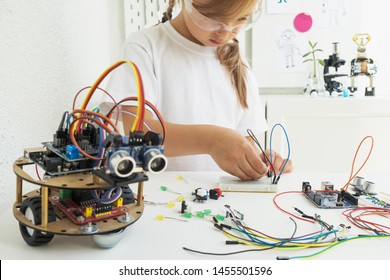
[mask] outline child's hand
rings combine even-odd
[[[277,174],[279,174],[286,160],[278,153],[274,151],[272,151],[272,159],[274,171]],[[289,160],[286,165],[283,171],[283,173],[289,173],[293,171],[292,161],[290,160]],[[270,151],[266,149],[265,153],[270,160],[271,158]]]
[[[247,180],[258,179],[267,174],[268,170],[267,164],[262,159],[257,149],[243,136],[234,130],[218,127],[210,137],[209,153],[221,169],[243,180]]]

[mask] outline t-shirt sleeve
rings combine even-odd
[[[251,129],[256,136],[268,130],[268,125],[265,118],[265,112],[263,103],[262,103],[258,89],[257,83],[254,76],[252,72],[248,71],[247,78],[247,98],[248,108],[244,110],[243,117],[242,117],[237,130],[241,133],[246,136],[247,134],[247,129]]]

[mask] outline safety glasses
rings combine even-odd
[[[193,0],[185,0],[184,3],[186,11],[190,18],[193,22],[195,24],[200,28],[206,31],[213,32],[220,31],[224,30],[235,34],[241,31],[245,31],[251,28],[254,24],[259,18],[261,14],[261,1],[257,1],[256,5],[254,9],[253,13],[246,18],[240,21],[240,23],[234,26],[228,25],[224,23],[211,19],[207,17],[198,11],[193,5]]]

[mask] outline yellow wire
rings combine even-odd
[[[90,89],[87,94],[81,106],[81,109],[85,109],[87,107],[88,103],[94,92],[104,78],[112,71],[119,66],[125,63],[129,65],[133,71],[135,78],[136,83],[138,100],[138,104],[136,118],[133,124],[131,131],[134,131],[140,121],[141,108],[140,104],[141,98],[141,85],[140,78],[136,69],[136,67],[134,63],[128,60],[120,60],[112,65],[103,72],[95,82]],[[74,126],[73,133],[76,127],[77,126]]]
[[[289,246],[293,246],[295,247],[289,248],[275,247],[275,249],[280,250],[298,250],[306,248],[324,247],[332,245],[338,242],[337,240],[335,241],[326,243],[316,244],[317,243],[309,244],[299,244],[288,242],[284,243],[284,245]],[[232,235],[225,231],[222,231],[224,235],[225,235],[234,240],[244,244],[250,246],[258,248],[268,248],[273,246],[271,245],[260,245],[254,244],[245,240],[243,240]],[[273,240],[278,240],[265,237],[262,238]],[[322,237],[322,239],[324,238],[326,237]]]

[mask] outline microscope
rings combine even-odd
[[[338,42],[334,42],[333,45],[333,51],[332,55],[330,55],[328,59],[324,59],[324,67],[323,74],[325,86],[325,90],[330,94],[328,95],[333,95],[336,93],[341,93],[343,90],[343,84],[340,82],[334,79],[340,77],[344,76],[348,76],[347,74],[343,74],[337,73],[339,68],[340,67],[345,64],[345,60],[339,58],[338,51]],[[335,69],[334,73],[329,73],[330,67],[336,68]]]
[[[377,72],[377,67],[374,63],[374,61],[366,56],[366,46],[371,39],[371,36],[368,34],[356,34],[352,39],[358,45],[357,52],[357,57],[351,61],[351,72],[350,70],[351,78],[351,85],[349,88],[350,92],[354,92],[357,91],[357,87],[355,87],[355,77],[360,76],[368,76],[370,82],[369,87],[366,87],[365,92],[365,96],[375,96],[375,89],[373,85],[373,77]]]

